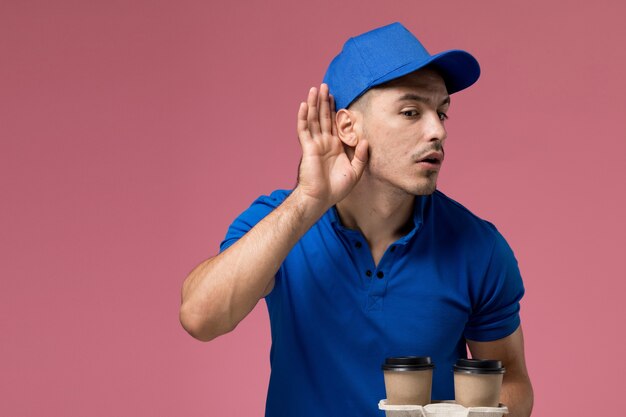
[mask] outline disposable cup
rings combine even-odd
[[[385,362],[382,366],[384,376],[387,399],[387,404],[394,405],[425,405],[431,402],[432,378],[434,366],[430,357],[408,356],[402,357],[394,357],[386,358]]]
[[[499,405],[501,386],[505,369],[502,365],[501,361],[495,360],[469,359],[458,359],[454,368],[455,402],[466,407],[498,407]]]

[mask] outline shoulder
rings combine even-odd
[[[266,214],[276,208],[283,203],[286,198],[291,194],[291,190],[286,190],[280,189],[274,191],[267,195],[262,195],[252,202],[250,206],[243,214],[251,211],[256,212],[267,212]]]
[[[436,189],[432,196],[433,206],[436,215],[440,216],[445,223],[473,228],[488,233],[498,233],[496,227],[490,222],[476,215],[463,205]]]
[[[503,270],[509,270],[509,276],[519,276],[517,261],[513,251],[504,237],[494,224],[479,217],[462,205],[439,191],[433,193],[433,217],[437,219],[434,226],[439,236],[444,234],[447,241],[451,240],[461,248],[475,261],[481,258],[480,264],[497,275]]]
[[[228,229],[227,234],[220,246],[222,252],[240,238],[282,203],[290,194],[292,190],[276,190],[267,195],[262,195],[255,200],[249,207],[237,216]]]
[[[279,189],[275,190],[268,195],[263,195],[258,198],[257,201],[276,207],[281,204],[291,194],[292,190]]]
[[[431,195],[432,201],[429,216],[429,220],[433,222],[433,226],[439,236],[457,242],[465,242],[467,246],[483,251],[491,251],[495,246],[506,245],[504,238],[494,224],[476,215],[463,205],[438,190]]]

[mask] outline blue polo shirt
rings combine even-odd
[[[331,208],[300,240],[290,252],[277,273],[273,290],[266,298],[271,326],[272,345],[270,355],[271,373],[266,406],[266,417],[307,417],[384,416],[377,408],[378,400],[385,398],[384,381],[381,365],[386,357],[409,355],[431,356],[435,365],[432,399],[454,399],[452,366],[458,357],[466,357],[465,338],[480,341],[496,340],[510,335],[520,325],[519,306],[524,290],[516,259],[505,240],[492,224],[477,217],[438,190],[433,195],[416,197],[413,229],[390,246],[376,266],[363,234],[342,226],[335,207]],[[285,200],[291,191],[279,190],[257,200],[232,223],[220,251],[225,250]]]

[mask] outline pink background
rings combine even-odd
[[[349,36],[399,19],[419,36],[432,53],[455,47],[470,50],[482,64],[483,76],[473,88],[453,96],[446,161],[439,188],[500,228],[517,254],[528,291],[522,306],[528,364],[536,394],[535,416],[583,415],[583,407],[594,407],[596,415],[613,415],[623,395],[625,256],[624,188],[626,175],[624,6],[622,2],[470,1],[423,2],[346,0],[313,2],[271,0],[263,2],[149,1],[0,1],[0,168],[1,202],[0,361],[0,416],[262,416],[269,371],[269,326],[263,302],[234,332],[208,344],[193,340],[177,322],[181,283],[190,269],[215,253],[229,223],[258,195],[293,186],[300,150],[295,134],[296,108],[310,86],[319,83],[328,63]]]

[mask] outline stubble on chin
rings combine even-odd
[[[423,183],[415,185],[414,192],[411,193],[416,196],[426,195],[430,195],[434,193],[437,188],[437,184],[438,172],[429,172]]]
[[[426,196],[430,195],[434,193],[436,189],[436,184],[435,184],[427,186],[421,187],[413,192],[412,194],[415,196]]]

